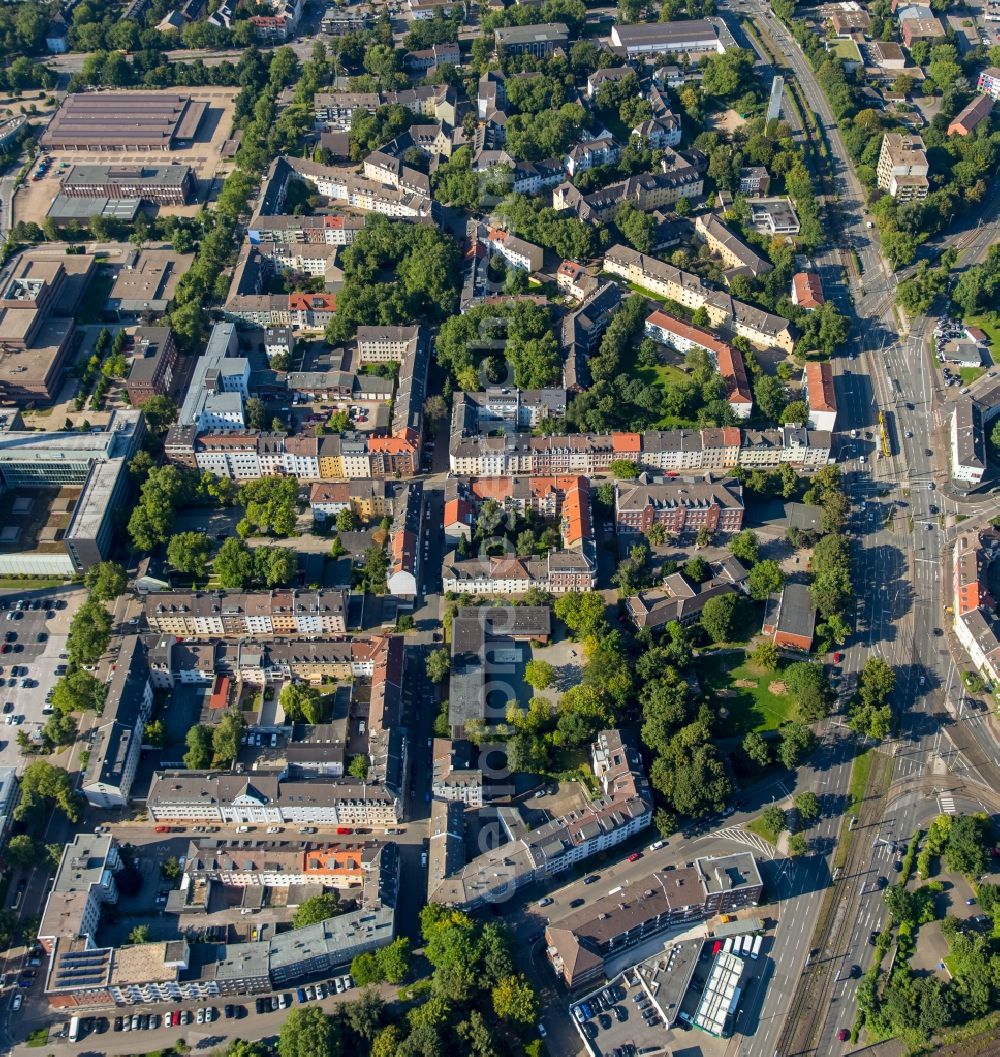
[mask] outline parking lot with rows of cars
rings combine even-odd
[[[0,597],[0,708],[0,765],[18,767],[23,761],[16,739],[16,732],[23,729],[31,739],[37,737],[52,710],[50,703],[52,689],[59,678],[65,673],[68,660],[65,650],[70,621],[85,593],[81,588],[66,588],[46,591],[6,593]]]

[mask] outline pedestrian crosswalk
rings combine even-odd
[[[720,829],[706,835],[706,838],[720,838],[732,840],[750,847],[756,851],[763,857],[770,859],[774,858],[776,851],[775,847],[758,835],[739,826],[734,826]]]
[[[938,800],[939,809],[943,814],[952,815],[956,814],[956,808],[954,798],[946,795],[939,795]]]

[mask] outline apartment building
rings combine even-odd
[[[192,881],[213,881],[232,886],[263,886],[284,889],[294,886],[316,884],[342,892],[352,892],[363,888],[368,873],[379,869],[384,846],[374,841],[357,843],[347,842],[328,843],[282,839],[234,840],[227,838],[199,837],[190,841],[184,861],[184,875]]]
[[[508,475],[584,474],[589,476],[605,470],[615,458],[627,458],[644,468],[668,470],[695,469],[723,471],[738,465],[754,468],[773,468],[785,463],[808,470],[829,464],[831,457],[831,434],[790,425],[771,431],[743,430],[735,428],[694,431],[647,431],[641,435],[618,433],[607,435],[582,434],[540,438],[475,436],[452,433],[450,445],[450,471],[464,476],[493,477]]]
[[[821,278],[817,273],[807,272],[798,272],[793,277],[791,296],[793,303],[806,310],[814,310],[822,306],[825,302]]]
[[[127,806],[140,755],[145,727],[152,716],[153,689],[144,646],[137,635],[125,636],[107,691],[104,708],[90,748],[90,753],[80,787],[89,805],[104,809]]]
[[[563,260],[556,271],[556,280],[558,288],[573,297],[576,301],[581,301],[598,286],[599,282],[596,278],[587,273],[583,266],[573,261]]]
[[[277,775],[256,774],[252,776],[189,771],[154,773],[147,800],[147,812],[152,822],[212,822],[226,824],[266,825],[295,824],[380,827],[395,826],[399,820],[402,804],[398,797],[382,786],[350,779],[315,778],[308,780],[283,780]]]
[[[386,362],[401,362],[420,339],[420,326],[407,326],[385,327],[363,326],[357,329],[355,338],[361,363]]]
[[[696,348],[704,350],[711,358],[716,368],[725,380],[727,391],[726,398],[738,419],[750,418],[753,406],[753,398],[742,355],[736,348],[705,331],[658,310],[647,317],[645,323],[645,333],[656,341],[669,345],[683,352]]]
[[[668,111],[656,115],[641,122],[631,130],[630,137],[636,139],[649,150],[660,150],[677,147],[681,142],[683,133],[680,118]]]
[[[892,197],[901,201],[921,200],[927,197],[929,186],[928,176],[929,168],[923,140],[919,136],[895,133],[885,133],[883,139],[876,170],[878,186]]]
[[[949,429],[952,480],[964,486],[976,486],[981,482],[986,470],[986,453],[985,434],[981,412],[970,396],[958,398],[955,404]]]
[[[91,943],[95,940],[102,906],[117,903],[118,891],[114,875],[123,865],[113,836],[79,833],[64,849],[46,903],[38,929],[38,940],[48,954],[52,954],[59,939],[80,938]]]
[[[421,527],[424,520],[425,502],[422,481],[414,481],[402,486],[395,499],[394,514],[389,535],[389,566],[387,574],[387,589],[390,595],[414,598],[418,592],[418,585],[421,569]]]
[[[530,830],[516,807],[497,808],[497,817],[507,842],[472,859],[466,859],[461,840],[436,839],[452,805],[443,802],[433,805],[428,900],[468,910],[506,902],[516,890],[536,882],[545,882],[583,861],[622,843],[648,827],[652,814],[652,797],[638,751],[624,741],[619,730],[601,731],[591,751],[595,775],[601,786],[601,795],[577,809]]]
[[[432,747],[431,795],[435,800],[461,804],[473,808],[481,808],[484,803],[484,775],[482,770],[472,766],[471,754],[464,749],[470,743],[456,743],[449,739],[435,738]]]
[[[568,180],[554,188],[552,202],[554,209],[572,209],[581,220],[594,222],[611,220],[621,205],[626,202],[643,211],[654,211],[674,204],[682,198],[693,199],[702,195],[704,184],[703,171],[666,147],[665,154],[661,161],[664,171],[657,173],[644,173],[607,186],[586,195]]]
[[[807,425],[810,429],[831,432],[836,430],[837,404],[832,367],[829,362],[815,362],[811,361],[806,364],[805,373],[805,393],[808,412]]]
[[[134,335],[134,355],[126,381],[126,388],[132,407],[140,407],[154,395],[169,396],[172,391],[178,353],[170,327],[139,327]]]
[[[621,291],[617,283],[596,280],[596,285],[586,294],[581,302],[564,316],[559,326],[559,341],[565,355],[563,381],[565,391],[577,392],[588,387],[590,379],[587,363],[590,356],[596,348],[621,300]]]
[[[357,479],[337,482],[316,482],[311,486],[309,501],[315,519],[320,520],[330,517],[335,518],[343,509],[349,509],[361,520],[367,522],[393,514],[393,499],[385,481],[373,479]]]
[[[590,591],[597,583],[596,560],[591,547],[578,550],[553,550],[540,559],[511,556],[448,561],[442,568],[443,591],[478,597],[511,597],[525,594],[531,591],[539,591],[558,596],[566,593]]]
[[[573,176],[597,167],[617,164],[622,150],[610,132],[604,132],[594,138],[578,143],[572,147],[564,157],[564,167],[569,175]]]
[[[502,229],[494,228],[488,232],[485,243],[491,257],[500,255],[509,266],[532,273],[540,270],[543,264],[544,254],[543,248],[521,239]]]
[[[546,927],[546,951],[552,970],[571,991],[594,986],[605,978],[605,965],[623,952],[672,927],[757,905],[763,893],[763,883],[751,852],[738,852],[731,855],[696,859],[692,865],[654,873],[632,885],[627,894],[608,894]]]
[[[259,592],[159,592],[145,597],[143,609],[144,620],[151,630],[187,638],[261,636],[280,634],[296,634],[304,637],[341,635],[346,633],[347,596],[345,591],[321,588],[308,590],[278,590]]]
[[[660,478],[642,474],[635,482],[617,482],[615,486],[615,526],[619,533],[646,534],[654,523],[663,524],[671,535],[679,535],[706,529],[712,533],[721,532],[727,534],[738,532],[742,526],[744,507],[742,497],[742,487],[736,479],[725,479],[715,482],[696,483],[672,478]]]
[[[770,177],[766,168],[759,166],[741,167],[739,174],[738,194],[745,197],[766,196],[770,186]]]
[[[705,306],[712,326],[745,338],[759,348],[777,347],[789,353],[794,350],[794,339],[789,320],[740,302],[723,292],[713,290],[699,277],[682,271],[621,244],[616,244],[606,251],[604,269],[652,292],[675,301],[693,310]]]
[[[956,539],[952,562],[952,594],[954,610],[953,627],[956,635],[977,670],[993,681],[1000,679],[1000,636],[996,624],[996,602],[991,593],[988,576],[989,567],[1000,552],[1000,538],[991,530],[963,532]]]
[[[695,230],[713,253],[718,255],[727,270],[727,274],[734,274],[748,275],[755,278],[772,271],[772,266],[732,232],[713,213],[698,215],[695,221]]]
[[[752,199],[748,202],[751,216],[751,223],[755,230],[769,237],[798,235],[800,228],[800,222],[791,199],[785,195],[771,198],[760,197]]]
[[[977,91],[982,94],[988,95],[995,102],[1000,101],[1000,69],[993,67],[986,67],[980,74],[977,83]]]

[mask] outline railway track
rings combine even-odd
[[[778,1057],[796,1057],[814,1052],[817,1036],[823,1026],[839,964],[856,917],[855,911],[862,891],[868,882],[868,873],[861,868],[867,851],[867,839],[857,837],[882,819],[892,772],[893,758],[878,751],[870,771],[863,801],[856,814],[858,819],[851,838],[842,830],[842,839],[851,839],[847,860],[823,903],[811,943],[811,956],[797,984],[775,1052]]]

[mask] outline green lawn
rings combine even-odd
[[[700,677],[708,697],[713,700],[716,711],[724,707],[728,712],[728,720],[725,725],[727,736],[742,736],[751,731],[761,732],[776,729],[790,718],[792,703],[788,696],[772,693],[768,685],[781,679],[781,672],[762,672],[750,663],[743,653],[731,653],[722,655],[704,655],[699,662]],[[737,682],[751,684],[737,687]]]
[[[771,830],[765,826],[762,815],[745,824],[745,828],[757,834],[772,845],[777,845],[779,834]]]
[[[874,759],[874,749],[869,749],[858,756],[854,760],[849,788],[849,808],[853,810],[860,806],[864,798],[865,789]]]
[[[850,40],[840,40],[827,50],[832,54],[839,58],[860,63],[861,59],[860,53],[857,44]]]
[[[981,367],[962,367],[959,371],[961,382],[964,387],[970,385],[985,372],[985,368]]]
[[[619,370],[632,378],[636,378],[648,385],[657,387],[665,394],[669,388],[687,379],[687,374],[676,366],[669,364],[660,364],[650,367],[639,366],[635,357],[636,350],[634,346],[623,355]],[[694,420],[683,419],[668,415],[664,415],[649,428],[658,429],[698,428]]]

